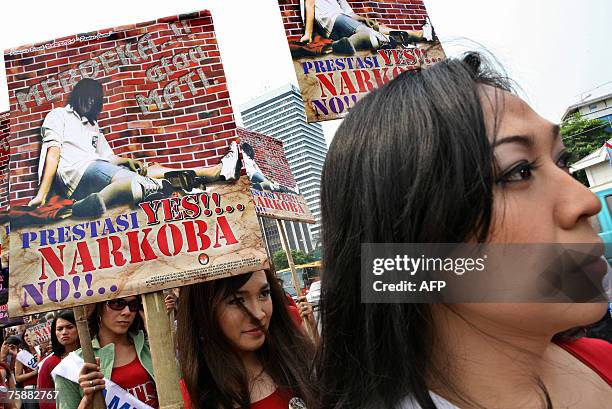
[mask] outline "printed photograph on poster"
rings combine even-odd
[[[361,97],[384,84],[403,72],[425,68],[445,57],[422,0],[393,0],[364,2],[355,0],[278,0],[282,18],[301,93],[303,98],[308,123],[343,118]]]
[[[199,12],[77,35],[4,51],[11,109],[10,130],[10,251],[12,260],[9,311],[17,316],[180,286],[260,269],[268,265],[247,176],[240,177],[242,162],[235,122],[210,11]]]
[[[255,209],[258,216],[287,220],[315,223],[314,217],[311,212],[304,197],[299,193],[297,185],[290,168],[284,150],[283,142],[270,136],[238,127],[238,134],[241,140],[241,149],[243,166],[251,183],[251,191],[255,204]]]

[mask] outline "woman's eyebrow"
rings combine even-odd
[[[528,148],[532,147],[534,143],[533,137],[524,135],[513,135],[497,139],[494,144],[493,147],[508,143],[518,143],[523,145]],[[551,134],[552,142],[555,143],[559,139],[560,135],[560,125],[556,124],[551,124]]]
[[[523,135],[514,135],[512,136],[508,136],[495,140],[493,147],[499,146],[503,144],[512,143],[518,143],[523,145],[528,148],[530,148],[533,146],[534,142],[532,137]]]

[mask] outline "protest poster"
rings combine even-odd
[[[75,35],[4,51],[11,111],[10,156],[10,254],[12,259],[9,304],[10,314],[21,315],[92,303],[107,299],[156,291],[265,268],[268,263],[246,176],[240,178],[241,163],[233,114],[211,15],[205,11]]]
[[[401,73],[425,68],[445,57],[422,0],[392,0],[363,2],[359,0],[278,0],[284,27],[303,99],[308,123],[343,118],[361,97],[388,82]]]
[[[40,345],[51,341],[51,321],[43,321],[45,322],[40,322],[26,328],[25,333],[32,343],[36,345]]]
[[[297,185],[286,158],[282,141],[269,136],[242,128],[238,128],[238,134],[241,139],[242,162],[251,183],[251,191],[255,204],[255,209],[258,216],[311,223],[316,222],[303,196],[299,193]]]

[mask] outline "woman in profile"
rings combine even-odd
[[[311,400],[312,383],[309,376],[314,348],[305,333],[298,328],[289,314],[284,293],[270,269],[193,285],[182,288],[177,319],[178,353],[184,380],[190,396],[192,408],[199,409],[213,408],[224,409],[240,408],[263,409],[306,409],[304,402]]]
[[[572,341],[556,339],[554,334],[598,321],[607,306],[603,303],[567,304],[548,303],[500,304],[459,304],[361,303],[360,257],[362,243],[583,243],[602,244],[587,220],[601,210],[598,198],[568,173],[568,155],[561,140],[558,128],[541,117],[512,92],[508,80],[485,66],[478,54],[470,53],[463,60],[449,59],[420,72],[405,73],[360,100],[340,126],[327,155],[322,178],[321,199],[323,235],[322,344],[315,367],[320,390],[318,407],[328,409],[351,408],[463,408],[609,408],[612,377],[612,346],[604,341],[584,338]]]

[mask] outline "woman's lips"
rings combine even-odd
[[[255,328],[245,331],[242,332],[244,333],[253,336],[259,337],[259,336],[263,335],[263,331],[259,328]]]

